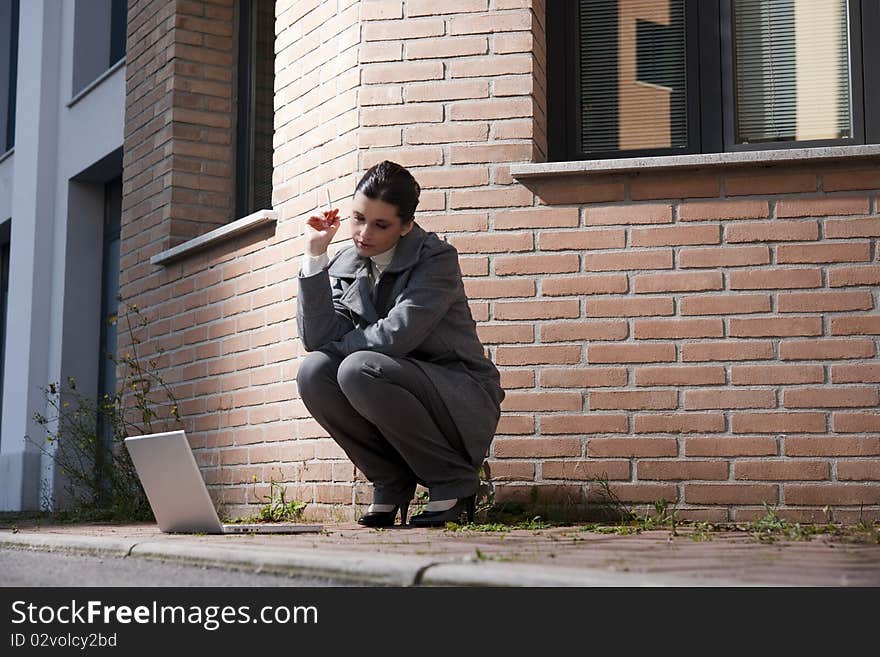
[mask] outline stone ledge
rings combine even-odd
[[[867,159],[880,157],[880,144],[787,149],[646,157],[540,163],[511,164],[510,173],[517,180],[546,177],[569,176],[585,176],[593,174],[644,173],[668,171],[792,163],[819,162],[863,158]]]
[[[173,260],[183,257],[200,250],[227,240],[257,228],[277,221],[278,213],[274,210],[261,210],[213,230],[205,234],[159,253],[150,258],[150,263],[156,265],[163,265]]]

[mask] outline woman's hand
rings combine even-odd
[[[338,230],[340,225],[339,212],[338,207],[328,211],[322,211],[322,216],[317,216],[313,215],[309,217],[306,223],[305,235],[306,239],[306,251],[310,257],[316,257],[326,252],[329,245]]]

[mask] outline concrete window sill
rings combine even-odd
[[[700,169],[779,165],[788,163],[825,162],[840,160],[877,158],[880,154],[880,144],[786,149],[772,150],[649,157],[520,164],[510,166],[510,174],[517,180],[552,177],[637,173],[646,173]]]
[[[169,262],[186,256],[190,254],[212,246],[260,227],[277,221],[278,213],[274,210],[260,210],[249,215],[155,255],[150,258],[150,263],[156,265],[164,265]]]

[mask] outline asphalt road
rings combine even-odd
[[[255,586],[278,587],[326,587],[351,586],[347,583],[309,576],[292,576],[225,569],[143,559],[0,548],[0,587],[52,586],[75,587],[81,586],[140,587],[172,586],[177,587],[244,587]]]

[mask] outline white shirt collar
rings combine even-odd
[[[370,258],[378,269],[382,270],[390,264],[393,258],[396,248],[396,244],[384,252],[375,255]]]

